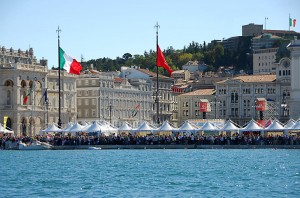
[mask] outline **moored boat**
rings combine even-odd
[[[19,150],[48,150],[52,148],[52,145],[48,144],[49,143],[41,142],[36,140],[29,144],[26,144],[22,142],[19,143]]]

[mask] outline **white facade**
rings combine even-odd
[[[294,120],[299,119],[300,115],[300,77],[299,79],[300,73],[300,40],[295,40],[292,40],[290,44],[289,43],[288,48],[291,52],[291,91],[290,102],[289,100],[290,105],[291,113],[290,111],[291,117],[291,118],[296,119]]]
[[[266,74],[275,73],[276,71],[274,64],[276,60],[276,55],[278,48],[270,48],[266,49],[262,49],[254,50],[253,55],[253,74]]]
[[[5,118],[7,118],[7,126],[13,129],[16,135],[26,135],[33,136],[40,133],[40,130],[46,128],[47,123],[58,122],[58,70],[48,70],[47,65],[47,60],[42,60],[38,63],[33,53],[32,49],[24,51],[18,50],[16,51],[12,49],[8,50],[7,51],[3,46],[0,53],[0,96],[0,122],[3,123]],[[75,81],[76,77],[65,72],[61,72],[61,95],[62,99],[61,106],[61,119],[63,124],[76,120],[76,90]],[[46,88],[48,95],[48,106],[45,100],[44,95]],[[28,101],[24,103],[24,99],[28,94]]]
[[[80,76],[77,81],[78,101],[78,121],[84,121],[105,120],[116,126],[121,126],[122,123],[126,121],[134,127],[137,127],[141,120],[145,120],[149,122],[152,120],[152,98],[150,82],[142,79],[134,79],[120,78],[110,73],[102,73],[98,74],[85,74]]]

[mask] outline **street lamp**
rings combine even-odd
[[[215,94],[214,99],[215,104],[214,102],[215,108],[215,120],[217,117],[217,106],[216,108],[217,104],[217,99]]]
[[[111,121],[112,111],[112,105],[113,104],[109,103],[109,113],[110,123],[111,125],[111,123],[112,119]]]

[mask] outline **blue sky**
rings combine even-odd
[[[135,0],[60,0],[0,0],[1,15],[0,20],[0,46],[17,49],[25,50],[32,46],[37,59],[48,59],[48,67],[57,66],[57,35],[56,30],[59,25],[62,30],[61,35],[61,46],[67,54],[80,61],[81,54],[87,60],[105,57],[113,58],[120,57],[125,53],[143,54],[145,50],[155,49],[155,31],[154,27],[157,21],[160,25],[159,34],[159,42],[161,49],[166,49],[169,45],[176,49],[181,49],[192,41],[203,43],[203,41],[209,42],[214,39],[221,39],[242,35],[242,26],[250,23],[265,24],[265,17],[268,17],[267,24],[267,29],[288,30],[288,18],[290,13],[292,18],[298,19],[296,27],[290,29],[300,32],[300,0],[254,0],[250,1],[232,0],[212,0],[208,1],[200,0],[153,0],[149,1]]]

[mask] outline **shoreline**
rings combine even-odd
[[[195,145],[90,145],[60,146],[53,146],[51,150],[87,150],[85,149],[94,150],[99,150],[126,149],[300,149],[300,145],[197,145],[193,144]]]

